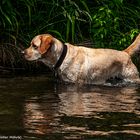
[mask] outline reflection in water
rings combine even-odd
[[[29,98],[26,98],[24,107],[25,111],[24,118],[24,124],[27,134],[34,134],[48,136],[52,138],[51,136],[68,139],[86,139],[91,138],[94,136],[101,137],[103,138],[105,136],[116,137],[116,135],[121,138],[126,137],[131,139],[132,137],[136,138],[140,136],[140,94],[138,87],[103,87],[99,86],[91,87],[83,87],[82,89],[78,89],[74,86],[66,85],[56,87],[55,83],[53,90],[47,90],[43,87],[46,92],[42,94],[37,96],[33,96]]]
[[[132,88],[112,89],[114,88],[104,89],[94,89],[89,92],[90,91],[84,92],[78,92],[80,93],[74,92],[70,93],[66,92],[62,92],[59,96],[59,97],[61,100],[61,104],[60,108],[61,112],[62,112],[68,115],[91,115],[95,112],[132,112],[139,113],[139,111],[137,109],[139,106],[137,98],[139,98],[135,96],[135,92],[136,92],[134,87],[130,87]]]
[[[140,86],[118,87],[96,86],[86,86],[81,89],[75,86],[71,85],[61,85],[50,80],[43,76],[41,77],[20,77],[5,79],[0,79],[0,92],[1,90],[0,99],[0,135],[9,135],[16,136],[20,135],[27,139],[41,140],[42,139],[54,140],[58,139],[81,140],[97,139],[106,140],[139,140],[140,138]]]
[[[58,125],[57,112],[57,98],[56,100],[54,95],[53,101],[52,98],[48,98],[48,97],[44,96],[36,98],[35,98],[33,97],[32,99],[26,100],[25,109],[24,121],[26,129],[27,129],[28,133],[39,134],[44,134],[48,133],[48,134],[53,132],[57,130],[58,129],[52,126]],[[53,102],[54,99],[55,102]],[[50,96],[52,96],[51,94]]]
[[[25,118],[26,117],[25,119],[27,120],[26,125],[27,128],[29,129],[28,132],[31,133],[44,134],[45,127],[42,127],[44,126],[40,124],[46,123],[45,122],[45,118],[46,120],[45,116],[44,116],[42,111],[40,111],[40,107],[39,104],[35,103],[27,103],[25,107],[26,109],[27,114],[26,114]],[[39,125],[38,123],[39,121]]]

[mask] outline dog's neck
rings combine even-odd
[[[53,42],[50,48],[47,52],[48,53],[44,54],[42,59],[40,59],[41,61],[51,68],[55,68],[55,66],[59,60],[60,56],[61,57],[63,50],[63,48],[64,44],[60,41],[55,38],[53,38]]]

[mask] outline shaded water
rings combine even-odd
[[[11,136],[16,136],[15,139],[40,140],[44,139],[53,140],[110,140],[140,140],[140,86],[117,87],[97,86],[86,86],[79,89],[79,88],[73,85],[67,85],[59,84],[51,80],[45,76],[37,76],[35,77],[17,77],[2,79],[0,81],[0,139],[4,138],[8,138]]]

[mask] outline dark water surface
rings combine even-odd
[[[14,139],[37,140],[94,140],[140,140],[140,86],[113,87],[101,86],[87,86],[80,88],[73,85],[67,85],[59,84],[51,80],[45,76],[36,76],[32,77],[23,77],[1,78],[0,81],[0,139],[9,138]]]

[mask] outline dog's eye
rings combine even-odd
[[[39,47],[33,44],[32,46],[35,50],[36,49]]]

